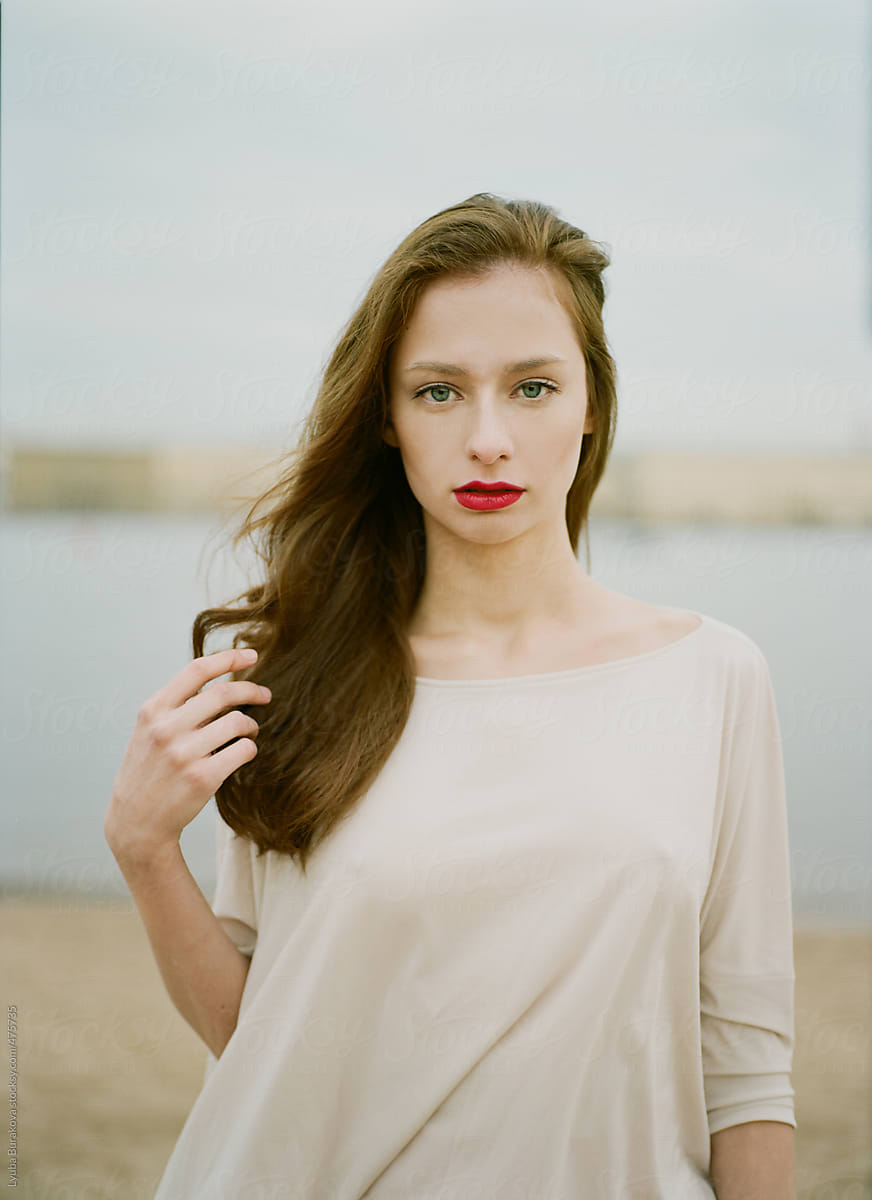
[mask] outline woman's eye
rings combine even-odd
[[[415,396],[423,395],[429,392],[442,392],[444,393],[453,391],[454,390],[446,385],[431,385],[421,389],[415,393]],[[438,397],[432,397],[433,401],[439,403],[443,403],[446,397],[436,398]]]
[[[544,381],[528,381],[519,386],[523,388],[548,388],[550,393],[557,390],[555,386]],[[529,399],[541,399],[543,393],[539,392],[534,395],[525,395]]]
[[[449,398],[448,394],[455,390],[448,385],[428,385],[414,393],[414,398],[431,393],[430,399],[437,406],[444,406],[445,401]],[[555,392],[559,389],[554,385],[545,381],[537,380],[530,380],[520,384],[518,390],[530,388],[537,389],[548,389],[549,394]],[[534,394],[524,393],[525,398],[531,400],[538,400],[543,397],[543,393],[539,391]]]

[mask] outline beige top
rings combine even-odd
[[[388,762],[358,807],[315,852],[305,877],[287,856],[262,856],[219,821],[215,913],[241,950],[253,953],[236,1030],[219,1060],[209,1054],[203,1085],[166,1168],[155,1200],[358,1200],[540,1200],[713,1199],[708,1175],[711,1132],[758,1118],[795,1124],[791,1083],[794,973],[787,818],[781,740],[769,668],[756,642],[734,627],[704,614],[700,626],[668,646],[609,663],[500,680],[418,680],[410,719]]]

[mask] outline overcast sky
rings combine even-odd
[[[611,249],[605,322],[620,373],[617,451],[666,448],[832,451],[872,447],[872,322],[870,318],[870,37],[867,6],[858,0],[710,0],[706,3],[473,0],[355,0],[282,3],[149,0],[148,4],[6,0],[2,43],[2,433],[7,441],[128,447],[144,443],[283,443],[309,403],[337,334],[386,255],[418,221],[478,190],[543,200]]]

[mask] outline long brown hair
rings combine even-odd
[[[567,530],[574,553],[583,527],[589,571],[588,511],[615,438],[616,373],[603,328],[603,270],[611,262],[605,248],[542,203],[479,193],[428,218],[404,238],[376,274],[363,299],[338,338],[296,447],[284,456],[279,479],[250,505],[232,545],[248,538],[263,566],[263,580],[223,607],[203,609],[192,623],[193,654],[201,657],[209,631],[224,626],[242,626],[232,645],[252,645],[260,653],[255,667],[234,677],[254,679],[271,687],[271,704],[250,707],[260,726],[255,757],[232,773],[215,792],[219,814],[236,833],[253,841],[261,854],[270,849],[291,855],[305,873],[308,856],[370,787],[401,735],[414,697],[416,668],[406,632],[424,581],[426,552],[422,511],[406,480],[399,450],[382,440],[389,407],[388,356],[428,284],[439,277],[478,277],[502,262],[549,270],[557,281],[585,358],[588,404],[595,430],[583,438],[578,468],[565,502]]]

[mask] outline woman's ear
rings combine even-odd
[[[386,419],[383,431],[383,439],[387,444],[398,448],[398,440],[392,423],[389,417]]]

